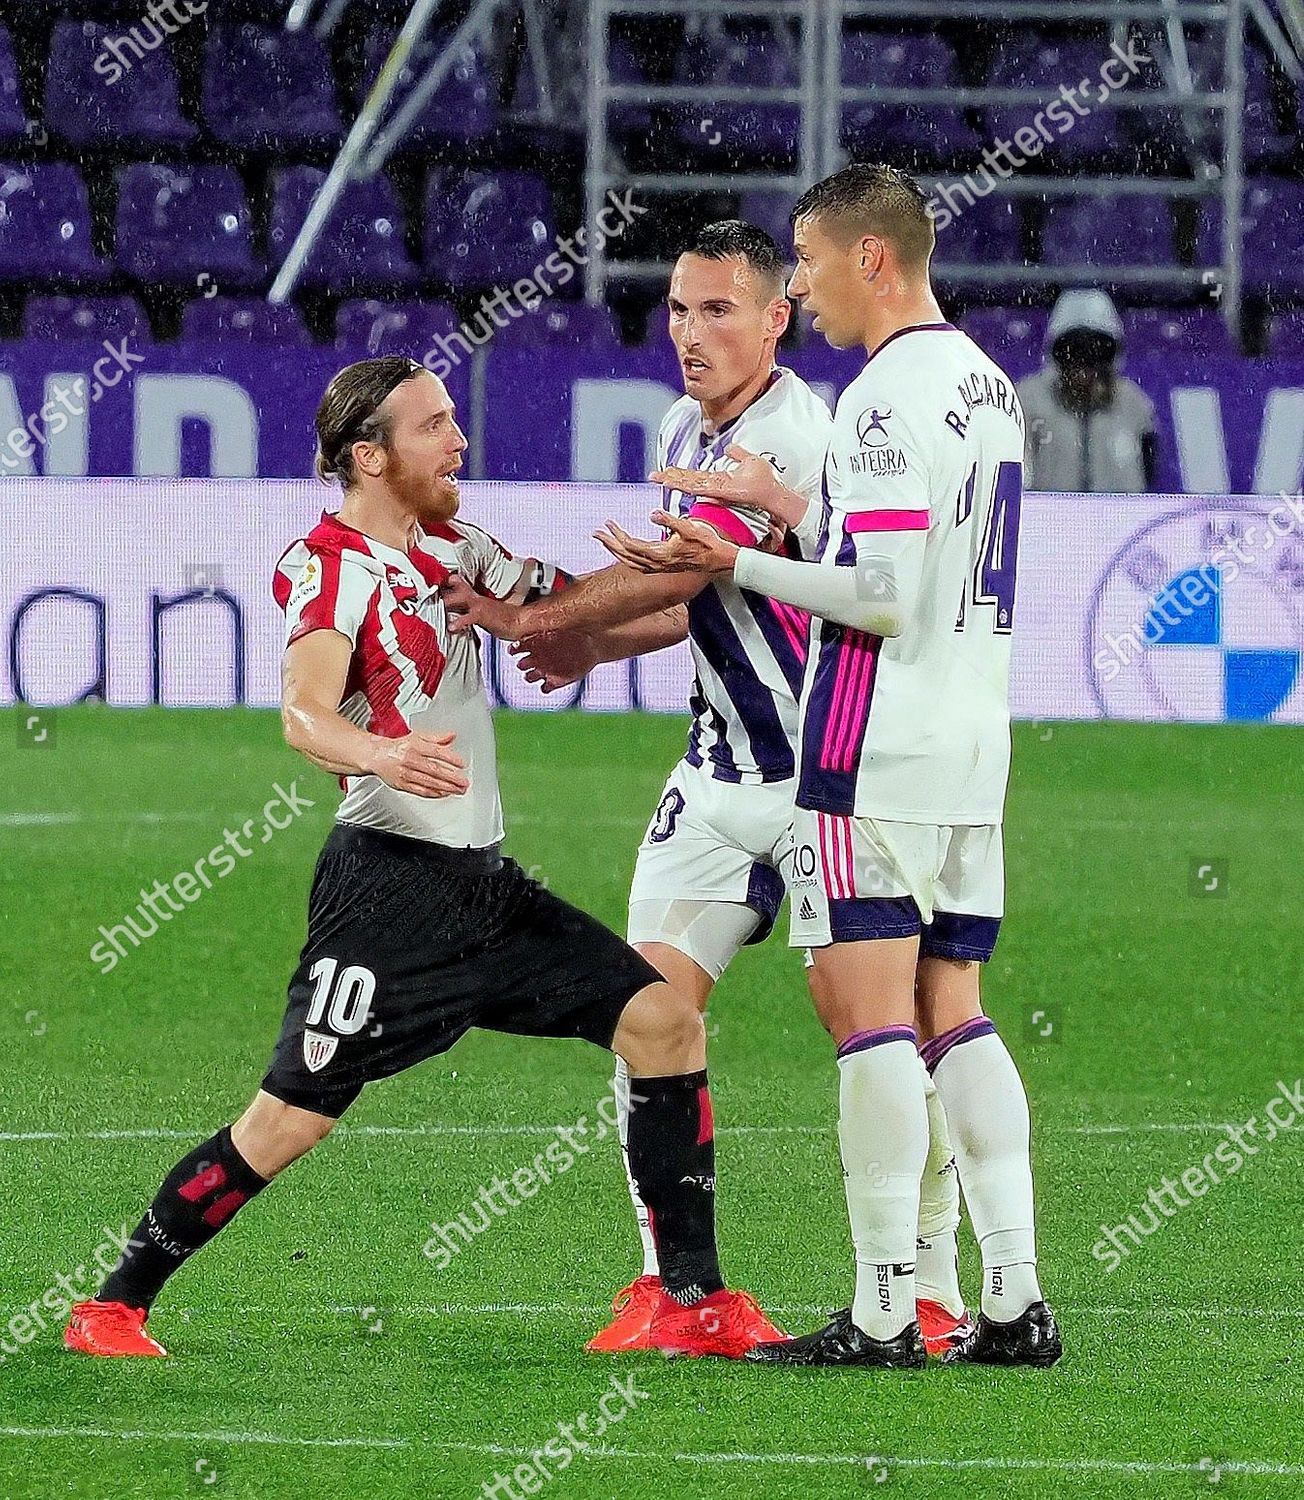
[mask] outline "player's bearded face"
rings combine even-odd
[[[422,522],[436,524],[451,519],[458,511],[460,499],[456,477],[467,443],[455,419],[452,403],[440,382],[432,376],[407,383],[396,392],[393,429],[386,462],[386,480],[405,508]]]

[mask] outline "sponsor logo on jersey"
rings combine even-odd
[[[858,475],[868,475],[875,478],[889,478],[904,475],[908,468],[904,454],[900,448],[886,447],[864,450],[850,456],[849,464],[850,473]]]
[[[310,1030],[306,1030],[303,1037],[302,1049],[305,1063],[310,1072],[316,1073],[324,1068],[334,1056],[339,1043],[339,1038]]]
[[[415,615],[418,592],[406,575],[393,565],[386,564],[385,570],[386,582],[392,594],[397,609],[407,615]]]
[[[876,407],[871,407],[861,414],[857,422],[857,439],[863,449],[886,447],[891,441],[885,425],[892,415],[891,409],[882,411]]]
[[[861,446],[861,451],[850,456],[849,463],[850,472],[857,475],[868,475],[875,478],[890,478],[902,475],[908,470],[903,450],[893,445],[885,424],[892,418],[892,410],[872,406],[860,414],[856,424],[857,440]]]

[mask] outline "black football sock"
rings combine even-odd
[[[705,1070],[671,1077],[631,1077],[628,1140],[629,1165],[640,1194],[650,1213],[664,1290],[686,1307],[724,1286],[718,1263],[714,1217],[715,1176],[713,1115]]]
[[[130,1244],[96,1294],[96,1300],[149,1309],[168,1278],[192,1255],[216,1235],[245,1203],[267,1186],[268,1180],[256,1173],[234,1147],[229,1126],[224,1126],[217,1134],[194,1149],[173,1168],[131,1238]]]

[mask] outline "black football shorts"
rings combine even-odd
[[[630,998],[661,977],[641,956],[601,923],[558,898],[495,850],[459,850],[351,825],[336,824],[319,857],[310,894],[307,940],[291,982],[282,1030],[262,1088],[287,1103],[338,1118],[367,1084],[446,1051],[471,1027],[523,1035],[584,1039],[609,1048],[620,1016]]]

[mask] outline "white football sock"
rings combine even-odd
[[[629,1073],[625,1060],[617,1055],[613,1083],[617,1114],[619,1140],[629,1193],[633,1205],[643,1249],[643,1276],[659,1276],[659,1262],[648,1209],[641,1197],[630,1168],[628,1140],[629,1133],[630,1091]]]
[[[1011,1322],[1042,1297],[1036,1273],[1033,1186],[1030,1158],[1030,1121],[1026,1094],[1012,1057],[988,1019],[979,1016],[928,1044],[925,1050],[953,1135],[961,1186],[981,1251],[984,1274],[981,1311],[996,1322]]]
[[[929,1149],[921,1182],[916,1271],[916,1296],[938,1303],[957,1318],[964,1315],[965,1305],[959,1282],[957,1232],[960,1220],[960,1188],[946,1115],[933,1079],[921,1061],[929,1126]]]
[[[856,1285],[851,1318],[865,1333],[878,1340],[893,1339],[915,1320],[915,1266],[920,1180],[928,1150],[928,1123],[922,1081],[914,1050],[914,1032],[909,1026],[893,1026],[851,1036],[839,1051],[840,1089],[839,1131],[847,1201],[856,1261]]]

